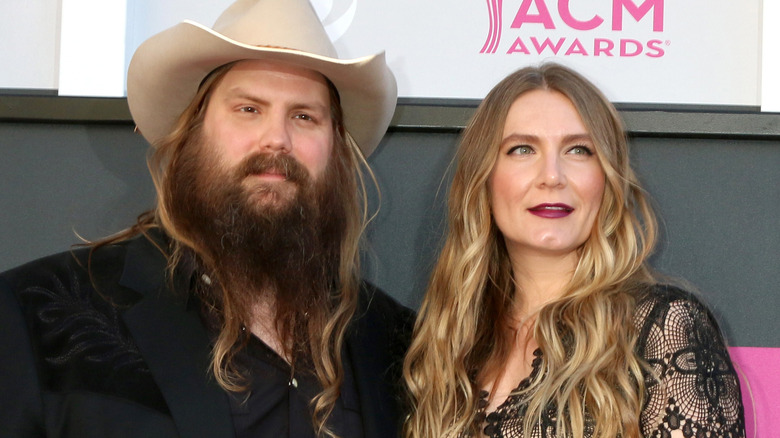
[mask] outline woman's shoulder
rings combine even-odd
[[[723,334],[712,312],[698,295],[679,287],[661,284],[652,286],[642,293],[639,299],[635,320],[638,331],[636,351],[651,368],[653,373],[646,376],[647,401],[642,415],[642,427],[646,436],[669,436],[673,430],[686,429],[691,436],[744,436],[744,421],[739,382],[728,352]]]
[[[695,344],[699,347],[707,346],[712,348],[725,349],[723,335],[716,318],[706,303],[695,293],[677,286],[665,284],[658,284],[647,288],[639,295],[634,321],[639,333],[639,347],[640,353],[648,353],[653,350],[683,349],[691,347]]]
[[[705,302],[695,293],[674,285],[658,283],[644,288],[638,295],[635,321],[640,326],[653,320],[660,323],[659,319],[666,320],[671,316],[685,314],[691,317],[705,317],[714,321],[711,311]]]
[[[703,305],[702,301],[695,293],[676,285],[661,283],[648,285],[642,289],[638,296],[638,305],[654,305],[669,306],[676,304],[688,303],[699,306]]]

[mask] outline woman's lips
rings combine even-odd
[[[566,204],[558,203],[551,204],[543,203],[527,209],[530,213],[543,218],[550,218],[552,219],[565,217],[571,214],[574,210],[574,208]]]

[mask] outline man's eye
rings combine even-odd
[[[251,113],[256,113],[258,112],[256,107],[252,106],[244,106],[239,109],[240,112]]]
[[[509,155],[513,155],[511,154],[518,155],[533,154],[534,152],[533,148],[531,146],[525,145],[517,145],[519,146],[514,146],[509,149],[507,153]]]

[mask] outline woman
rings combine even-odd
[[[486,97],[462,137],[449,203],[449,232],[418,317],[413,344],[405,360],[404,373],[412,407],[404,429],[409,437],[479,436],[500,437],[635,437],[744,436],[744,421],[738,381],[717,325],[709,311],[690,293],[657,283],[646,261],[656,239],[656,221],[630,166],[624,132],[617,111],[591,83],[571,70],[553,63],[519,70],[499,83]]]

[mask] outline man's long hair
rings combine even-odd
[[[480,389],[502,371],[515,339],[510,328],[511,310],[522,297],[517,291],[504,239],[492,218],[488,182],[495,163],[507,114],[512,103],[524,93],[537,89],[560,92],[572,102],[594,142],[607,182],[596,222],[588,240],[579,249],[579,261],[562,297],[542,308],[534,322],[532,335],[543,352],[542,370],[521,394],[529,404],[523,427],[526,436],[536,436],[543,411],[554,407],[558,436],[583,437],[588,416],[595,426],[594,437],[640,437],[639,421],[643,398],[643,371],[648,368],[634,352],[637,336],[633,321],[637,292],[654,281],[646,263],[657,236],[655,218],[630,166],[626,139],[620,118],[613,106],[591,83],[573,71],[552,63],[536,68],[524,68],[505,78],[487,95],[464,132],[456,157],[457,165],[449,197],[449,232],[434,271],[415,326],[415,335],[403,368],[412,410],[405,424],[406,437],[448,437],[480,434],[477,416]]]
[[[323,390],[312,401],[314,422],[317,433],[334,436],[325,424],[339,396],[344,374],[341,354],[348,325],[357,307],[359,291],[359,245],[368,219],[366,188],[361,168],[373,179],[373,175],[361,151],[345,129],[338,92],[328,80],[331,114],[334,131],[333,150],[329,165],[334,170],[328,175],[335,177],[340,196],[336,197],[337,208],[344,221],[338,251],[337,274],[322,318],[309,318],[305,331],[318,335],[308,337],[303,349]],[[161,229],[169,238],[169,246],[159,248],[167,256],[170,279],[194,258],[196,264],[213,268],[213,260],[208,259],[208,252],[196,238],[177,226],[170,208],[171,192],[169,182],[171,170],[187,146],[193,144],[200,132],[211,93],[234,64],[230,63],[216,69],[201,83],[196,95],[180,117],[171,133],[156,144],[147,160],[157,194],[156,208],[139,216],[135,225],[115,235],[95,243],[93,251],[103,246],[130,238],[139,234],[149,235],[150,229]],[[217,298],[206,305],[216,306],[220,325],[212,351],[211,370],[218,384],[227,391],[240,392],[247,389],[247,377],[236,364],[236,356],[248,340],[241,330],[250,324],[245,320],[246,310],[231,297],[226,284],[218,282]],[[277,319],[276,326],[282,342],[292,329]]]

